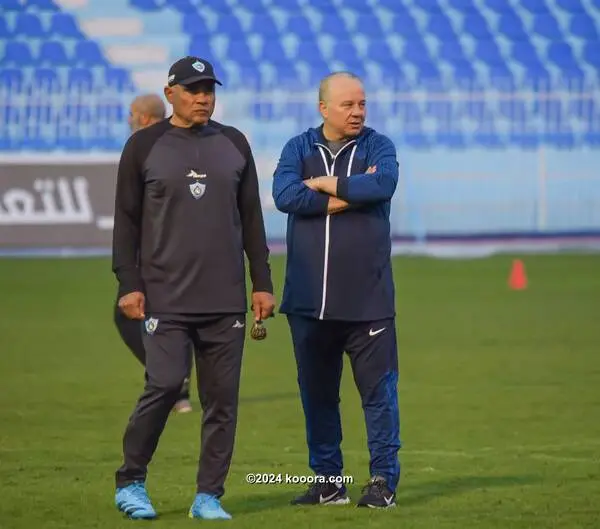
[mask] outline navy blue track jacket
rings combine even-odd
[[[290,140],[284,147],[275,172],[272,192],[277,209],[288,214],[287,231],[287,262],[284,290],[280,312],[321,319],[348,321],[373,321],[395,317],[395,293],[391,263],[390,206],[398,181],[398,164],[395,146],[387,137],[366,126],[355,139],[349,142],[334,156],[327,146],[321,127],[312,128]],[[329,195],[311,190],[302,181],[307,179],[326,175],[338,177],[337,196],[351,204],[351,208],[339,213],[327,215]],[[377,171],[371,175],[364,172],[371,166],[377,166]]]

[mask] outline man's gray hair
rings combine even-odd
[[[351,72],[347,71],[339,71],[328,75],[321,80],[319,87],[319,101],[326,101],[328,96],[328,92],[330,81],[337,78],[346,78],[356,80],[362,83],[362,79],[357,75]]]

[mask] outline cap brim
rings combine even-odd
[[[205,76],[199,75],[201,76],[196,76],[188,78],[177,83],[183,86],[187,86],[203,81],[208,81],[206,80],[212,81],[222,86],[222,84],[219,80],[212,76]]]

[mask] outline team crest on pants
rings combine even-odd
[[[192,195],[194,199],[200,199],[204,194],[207,185],[197,182],[194,183],[189,185],[189,188]]]
[[[145,323],[145,327],[147,334],[151,335],[156,331],[158,324],[158,319],[154,318],[149,318]]]

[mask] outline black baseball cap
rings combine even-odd
[[[223,85],[215,76],[213,66],[207,60],[192,56],[187,56],[178,60],[170,67],[168,75],[168,86],[173,86],[178,84],[183,86],[187,86],[200,81],[210,80],[220,85]]]

